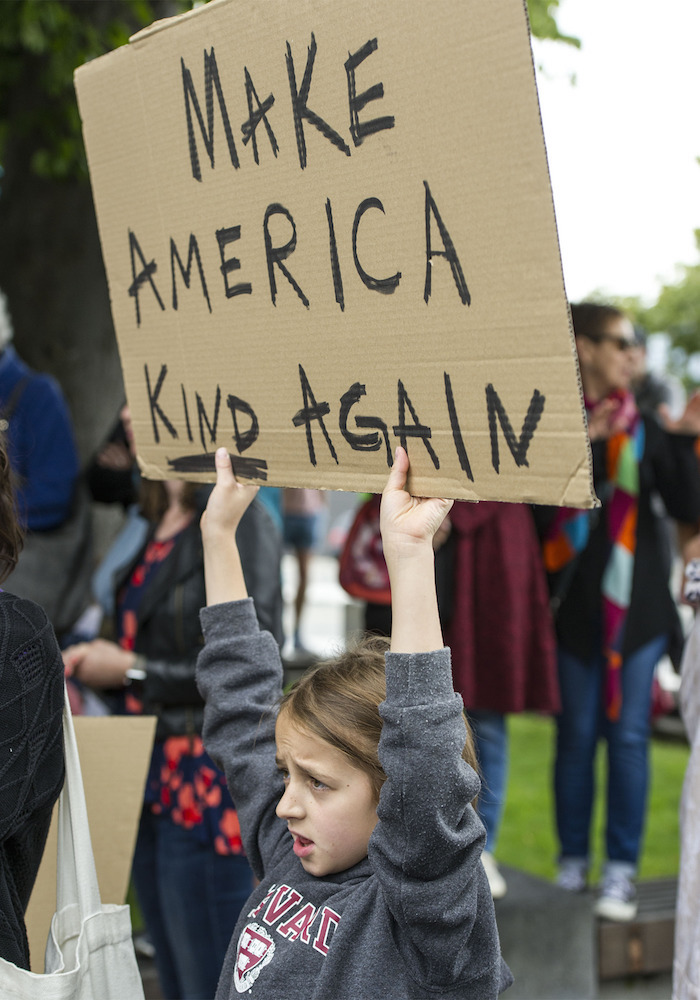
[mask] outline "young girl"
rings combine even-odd
[[[423,998],[432,995],[488,1000],[513,982],[501,957],[491,894],[480,858],[485,834],[470,802],[479,791],[479,778],[462,757],[467,737],[461,701],[453,691],[449,651],[443,647],[435,595],[432,537],[452,503],[446,500],[413,498],[404,490],[409,458],[400,447],[382,499],[381,528],[392,591],[393,616],[391,651],[386,654],[386,681],[372,653],[350,653],[319,667],[280,703],[282,671],[276,642],[258,628],[252,604],[247,598],[235,542],[235,528],[257,488],[236,483],[225,448],[216,453],[217,481],[202,522],[208,607],[200,613],[206,644],[198,662],[198,682],[206,701],[204,739],[209,752],[224,768],[237,806],[248,858],[260,881],[235,928],[218,985],[217,1000],[244,993],[270,1000],[358,1000]]]

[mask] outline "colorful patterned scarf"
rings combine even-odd
[[[637,529],[639,482],[639,465],[644,449],[644,425],[629,393],[617,392],[607,398],[619,398],[623,410],[629,408],[630,415],[624,430],[618,431],[608,439],[606,448],[607,494],[603,499],[607,520],[607,533],[610,549],[602,580],[602,606],[603,646],[606,665],[605,704],[607,717],[613,721],[619,718],[622,700],[621,665],[625,622],[631,597]],[[564,569],[587,546],[590,530],[590,511],[560,508],[549,530],[543,546],[545,566],[548,573],[556,573]],[[587,414],[594,407],[586,401]]]

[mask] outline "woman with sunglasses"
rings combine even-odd
[[[551,510],[544,538],[544,553],[556,622],[562,713],[558,716],[554,780],[557,829],[560,845],[558,884],[565,889],[582,892],[587,886],[590,857],[589,841],[594,791],[594,760],[599,737],[608,743],[606,853],[596,913],[605,919],[632,920],[636,914],[635,879],[645,818],[648,780],[648,744],[653,673],[677,624],[677,611],[669,589],[658,496],[662,499],[669,516],[678,521],[696,524],[700,515],[700,470],[693,445],[700,430],[700,397],[693,397],[679,421],[664,428],[653,416],[640,415],[629,387],[634,368],[635,333],[629,319],[615,307],[585,302],[571,307],[592,451],[595,490],[603,506],[590,512],[561,508]]]

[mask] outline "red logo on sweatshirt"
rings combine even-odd
[[[266,930],[257,923],[248,923],[239,937],[234,975],[234,982],[237,992],[242,993],[250,989],[262,970],[271,960],[275,951],[275,943]]]

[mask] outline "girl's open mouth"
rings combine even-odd
[[[294,840],[293,850],[296,856],[300,858],[306,857],[313,850],[314,842],[297,834],[293,834]]]

